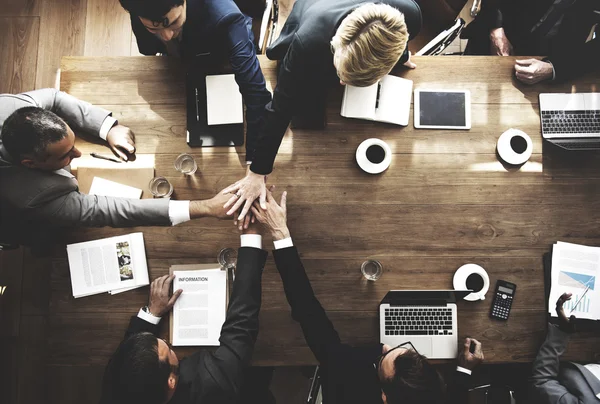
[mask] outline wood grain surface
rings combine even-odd
[[[543,288],[542,256],[556,240],[600,246],[598,153],[568,153],[543,143],[540,134],[538,92],[595,91],[599,76],[588,75],[572,83],[525,86],[513,80],[513,58],[477,57],[415,57],[418,69],[396,73],[414,81],[415,88],[469,89],[472,97],[472,129],[468,131],[417,130],[411,125],[404,127],[342,118],[339,114],[342,87],[330,89],[326,131],[288,129],[269,182],[277,186],[276,194],[288,190],[289,226],[316,294],[346,343],[359,345],[378,341],[377,306],[389,289],[451,288],[453,272],[464,263],[475,262],[488,270],[493,288],[497,279],[512,281],[519,286],[509,322],[492,321],[488,315],[490,300],[459,303],[459,337],[472,336],[482,340],[487,363],[532,362],[545,335],[546,309]],[[166,176],[174,186],[176,199],[205,199],[244,175],[244,148],[189,148],[185,142],[185,107],[183,74],[176,61],[166,58],[92,58],[64,57],[60,89],[113,111],[120,123],[130,126],[136,134],[138,153],[155,155],[157,175]],[[48,326],[49,366],[103,366],[124,333],[130,316],[146,303],[148,290],[142,289],[115,296],[101,295],[75,300],[72,296],[65,253],[57,255],[51,268],[51,294]],[[206,218],[167,228],[111,229],[80,229],[67,235],[67,241],[80,241],[144,230],[151,279],[167,273],[170,264],[213,263],[220,248],[238,246],[238,232],[229,222]],[[277,271],[270,257],[263,276],[263,305],[254,363],[261,365],[302,365],[315,363],[298,326],[291,318]],[[533,157],[520,169],[505,168],[495,157],[495,144],[499,134],[512,127],[522,129],[533,138]],[[377,136],[389,143],[393,153],[391,168],[379,176],[366,175],[357,167],[353,155],[360,141]],[[581,334],[574,337],[564,358],[582,360],[600,357],[600,337]],[[181,152],[193,153],[200,168],[192,178],[182,176],[173,169],[174,158]],[[369,257],[381,261],[385,275],[374,284],[361,278],[360,264]],[[261,57],[261,65],[271,89],[276,85],[275,64]],[[102,150],[103,145],[80,138],[76,145],[85,153]],[[184,356],[195,349],[177,349]],[[270,249],[270,238],[265,236],[264,245]]]

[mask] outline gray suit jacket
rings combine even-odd
[[[82,226],[102,226],[123,227],[143,225],[171,225],[168,214],[168,199],[138,200],[80,194],[76,180],[55,173],[26,168],[13,162],[3,145],[0,136],[0,235],[3,241],[30,243],[37,239],[40,229]],[[37,106],[53,112],[66,121],[74,132],[98,136],[102,124],[110,112],[53,89],[43,89],[17,95],[5,94],[0,95],[0,130],[6,118],[16,110],[28,106]]]
[[[600,381],[584,366],[570,362],[559,363],[559,358],[564,353],[568,340],[568,334],[560,330],[557,326],[549,324],[547,337],[540,349],[533,365],[533,372],[530,397],[534,399],[536,403],[545,404],[581,404],[600,403]]]

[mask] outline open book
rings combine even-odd
[[[70,271],[73,295],[76,298],[107,292],[112,294],[141,287],[149,284],[148,271],[145,252],[143,233],[132,233],[132,234],[67,245],[67,252]]]
[[[581,319],[600,320],[600,292],[597,278],[600,274],[600,248],[561,242],[557,242],[552,249],[551,286],[548,305],[552,317],[557,317],[555,306],[558,299],[563,293],[572,293],[572,298],[563,305],[567,318],[572,314]]]
[[[386,75],[379,82],[367,87],[357,87],[346,85],[342,102],[341,115],[348,118],[356,118],[407,126],[409,120],[413,81],[394,76]]]
[[[227,271],[221,269],[219,264],[198,264],[194,265],[172,265],[169,273],[176,275],[173,284],[173,291],[183,289],[182,293],[174,305],[170,325],[171,342],[173,346],[218,346],[221,329],[226,318],[227,278]]]

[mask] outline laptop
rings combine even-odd
[[[600,93],[541,93],[539,97],[542,135],[545,140],[567,150],[600,149]]]
[[[409,340],[419,353],[431,359],[455,359],[458,352],[457,299],[462,299],[472,291],[438,290],[419,291],[409,290],[393,290],[388,292],[380,304],[379,310],[380,316],[380,342],[395,347]]]

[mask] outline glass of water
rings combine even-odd
[[[378,280],[381,276],[383,272],[383,268],[380,262],[375,260],[366,260],[361,266],[361,271],[363,275],[366,279],[370,281],[374,281]]]
[[[218,256],[218,261],[221,266],[226,269],[233,269],[236,267],[237,259],[237,251],[232,248],[224,248],[219,251]]]
[[[171,196],[173,192],[173,187],[171,183],[164,177],[155,177],[150,181],[149,186],[151,193],[156,197],[162,198]]]
[[[196,172],[198,167],[193,156],[187,153],[183,153],[178,156],[175,161],[174,164],[176,170],[186,175],[192,175]]]

